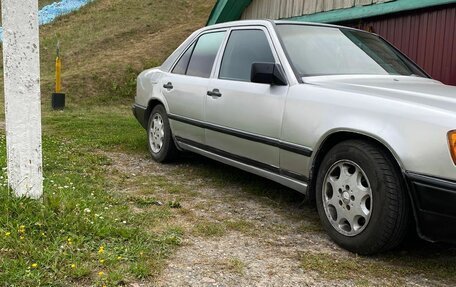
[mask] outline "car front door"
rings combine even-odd
[[[258,27],[243,27],[232,30],[226,43],[224,52],[220,59],[220,64],[215,72],[216,76],[210,81],[206,103],[206,144],[215,150],[223,151],[224,155],[257,167],[277,171],[280,165],[279,158],[279,149],[277,145],[280,136],[283,110],[285,98],[288,90],[288,86],[278,86],[267,84],[251,83],[251,68],[253,63],[279,63],[275,50],[272,47],[270,37],[266,29]]]
[[[214,31],[202,35],[187,48],[175,65],[171,70],[171,73],[166,74],[161,80],[162,92],[167,102],[170,121],[174,136],[200,143],[204,143],[205,139],[204,127],[193,124],[204,120],[204,105],[210,76],[214,65],[215,60],[227,31]]]

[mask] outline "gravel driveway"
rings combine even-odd
[[[303,204],[304,197],[298,193],[267,180],[195,155],[184,155],[174,164],[160,165],[150,160],[148,155],[129,155],[121,153],[108,153],[112,161],[112,168],[136,180],[126,181],[123,192],[137,192],[142,178],[156,178],[161,180],[148,188],[153,189],[153,196],[164,202],[179,202],[170,223],[183,230],[182,244],[169,259],[167,264],[154,282],[142,282],[133,286],[416,286],[456,286],[456,250],[454,246],[434,245],[412,238],[399,249],[380,256],[368,258],[346,252],[334,244],[322,230],[315,210],[311,205]]]

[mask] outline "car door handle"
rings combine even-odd
[[[222,95],[218,89],[213,89],[215,90],[209,91],[208,90],[207,95],[213,97],[221,97]]]
[[[168,90],[174,89],[173,88],[173,84],[171,82],[167,82],[169,83],[163,85],[163,88],[167,89]]]

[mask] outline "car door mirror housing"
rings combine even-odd
[[[286,78],[282,68],[279,64],[273,63],[253,63],[251,71],[251,82],[256,83],[268,84],[273,85],[287,85]]]

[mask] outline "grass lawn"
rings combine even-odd
[[[0,282],[18,286],[56,286],[81,285],[110,286],[154,280],[161,272],[167,259],[180,245],[185,238],[194,237],[201,241],[221,238],[235,232],[249,236],[261,242],[261,238],[280,237],[289,232],[288,227],[272,223],[262,228],[250,219],[235,219],[224,213],[208,212],[219,203],[209,201],[200,206],[191,204],[193,199],[207,200],[195,191],[198,187],[219,189],[243,187],[239,195],[227,193],[223,201],[234,206],[244,197],[284,210],[294,223],[306,218],[303,224],[296,232],[307,234],[323,234],[316,215],[306,207],[297,213],[291,212],[299,199],[294,193],[286,192],[279,186],[235,169],[211,162],[198,162],[184,158],[177,168],[168,170],[166,177],[154,173],[136,174],[126,168],[124,173],[112,173],[114,163],[107,154],[124,153],[128,164],[137,165],[136,160],[148,154],[145,133],[132,116],[128,106],[117,105],[103,108],[85,108],[69,109],[64,112],[44,112],[44,159],[45,195],[42,202],[14,199],[6,188],[4,169],[0,179]],[[316,249],[297,253],[302,269],[306,272],[313,272],[328,282],[353,279],[358,286],[369,286],[378,280],[387,280],[389,286],[404,285],[406,277],[419,275],[444,282],[455,282],[455,257],[437,255],[445,249],[426,246],[421,253],[419,245],[406,248],[402,253],[395,251],[372,258],[364,258],[349,254],[332,254]],[[234,257],[225,263],[227,269],[243,277],[247,264]],[[5,140],[3,135],[0,139],[0,168],[5,166]],[[194,216],[194,208],[204,210],[205,217]]]
[[[9,285],[32,286],[66,286],[71,283],[84,284],[112,285],[155,275],[160,271],[160,266],[173,248],[180,243],[181,229],[166,226],[168,217],[172,216],[172,209],[169,205],[158,206],[152,210],[135,214],[128,205],[129,195],[111,191],[113,183],[106,170],[111,161],[100,151],[117,150],[132,152],[146,152],[144,133],[125,107],[125,113],[122,108],[113,114],[113,109],[98,111],[67,111],[63,113],[47,113],[44,117],[44,137],[43,141],[44,159],[45,194],[42,202],[12,198],[6,186],[5,163],[5,136],[0,137],[0,160],[2,169],[0,195],[0,281]],[[151,225],[157,228],[162,225],[161,232],[149,232]]]

